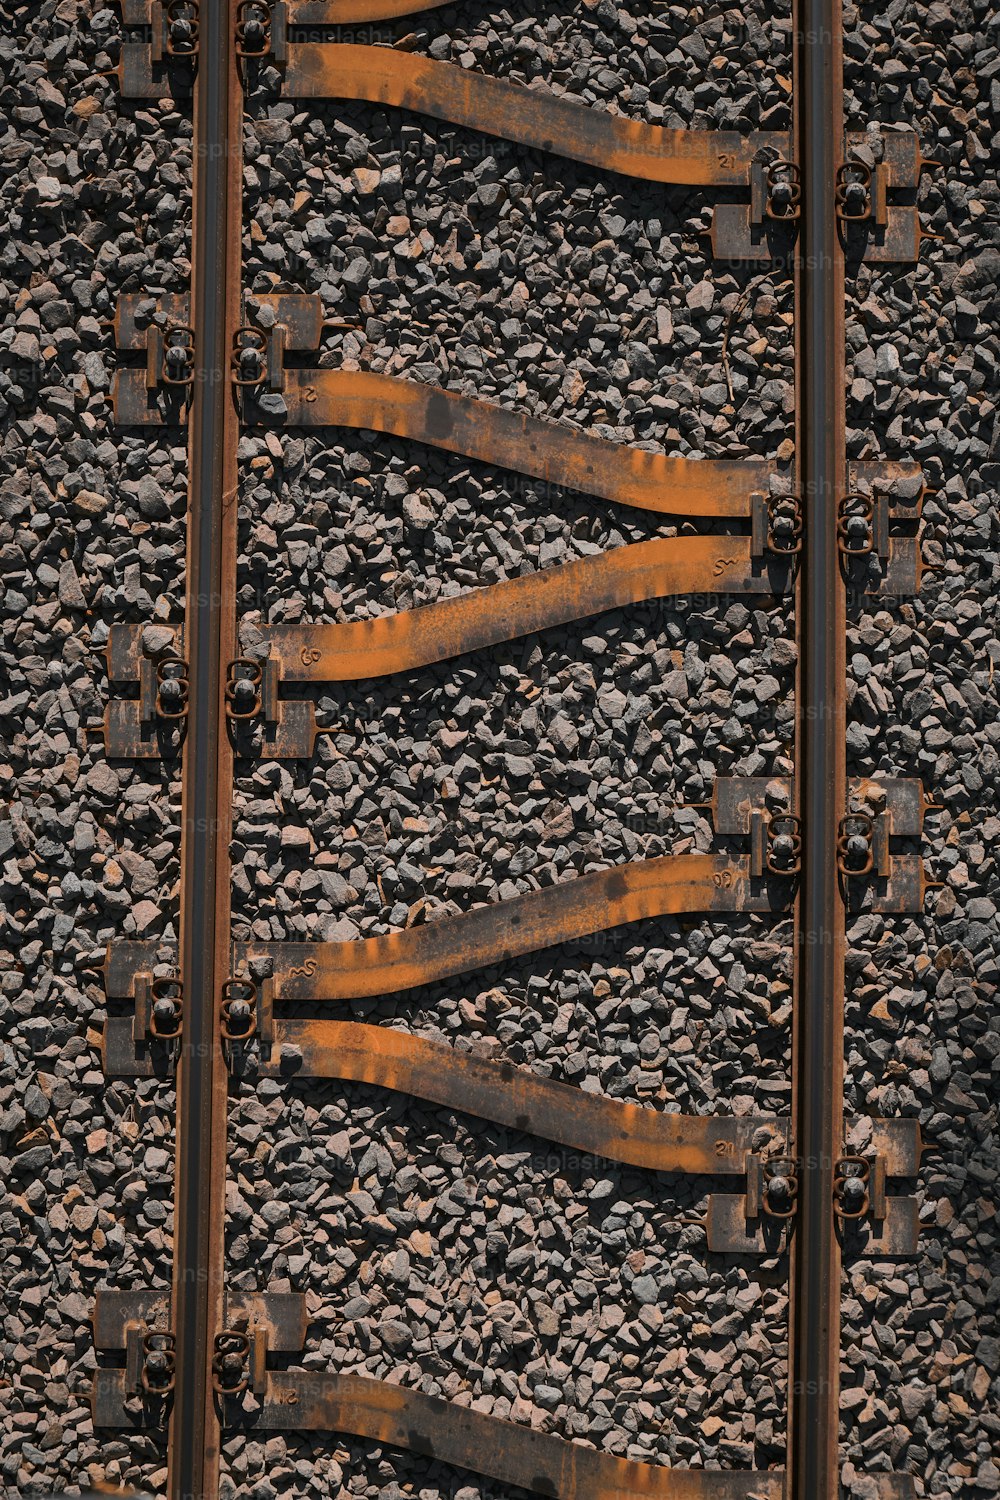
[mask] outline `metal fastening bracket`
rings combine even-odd
[[[872,140],[866,131],[845,132],[844,161],[838,169],[835,189],[846,258],[871,262],[916,262],[922,235],[915,205],[890,201],[890,192],[915,193],[922,167],[931,164],[922,157],[917,136],[911,131],[880,130],[881,160],[869,167],[862,155],[871,151]],[[796,163],[782,160],[756,161],[752,166],[750,203],[725,203],[715,207],[711,232],[713,255],[725,259],[756,262],[787,259],[792,252],[798,220],[799,186]]]
[[[837,858],[845,899],[850,909],[858,909],[867,902],[871,910],[886,913],[921,911],[925,892],[932,883],[927,881],[922,859],[917,855],[892,853],[891,838],[922,838],[925,813],[938,805],[926,799],[919,779],[851,778],[848,783],[848,810],[841,824]],[[750,834],[753,875],[795,873],[793,869],[774,870],[774,851],[768,854],[768,829],[774,829],[772,836],[798,838],[800,830],[783,822],[794,806],[794,778],[725,777],[715,780],[711,802],[696,805],[710,808],[716,834],[729,837]]]
[[[768,814],[756,808],[750,815],[751,861],[751,874],[758,879],[766,872],[771,875],[791,878],[800,873],[802,841],[801,822],[794,814],[782,812]]]
[[[99,1353],[124,1362],[102,1365],[95,1373],[92,1394],[94,1427],[120,1427],[135,1430],[163,1425],[165,1404],[173,1388],[175,1349],[169,1291],[120,1291],[101,1289],[96,1292],[93,1325],[95,1347]],[[304,1293],[237,1292],[226,1297],[224,1331],[215,1338],[212,1382],[222,1397],[250,1388],[259,1396],[266,1390],[268,1354],[298,1353],[304,1348],[308,1319]],[[228,1361],[235,1359],[239,1365],[238,1376]]]
[[[802,550],[803,524],[801,501],[797,495],[769,495],[754,493],[751,498],[751,552],[754,557],[761,558],[768,554],[787,559],[796,556]]]
[[[137,624],[112,625],[106,650],[108,677],[114,688],[138,687],[136,697],[112,696],[106,705],[104,723],[105,748],[109,759],[170,759],[181,752],[188,713],[190,688],[184,656],[183,626],[163,627],[171,632],[170,639],[152,654],[144,646],[145,625]],[[230,664],[230,678],[227,688],[227,714],[236,738],[238,750],[262,758],[307,758],[312,754],[318,732],[313,702],[278,697],[280,679],[278,662],[242,659]]]
[[[186,294],[161,295],[150,312],[151,299],[132,293],[120,296],[114,322],[116,346],[120,361],[111,390],[116,426],[183,425],[187,420],[187,402],[181,399],[195,378],[196,359],[190,327],[190,297]],[[264,355],[263,379],[236,382],[281,391],[285,352],[314,352],[319,348],[323,324],[322,303],[318,295],[277,293],[255,295],[248,299],[256,311],[258,321],[238,330],[248,348],[253,342]],[[126,356],[144,356],[142,365],[124,363]]]
[[[176,1043],[183,1034],[183,985],[179,976],[155,977],[143,974],[137,977],[135,1017],[133,1027],[133,1039],[137,1045],[154,1041]]]
[[[852,595],[912,596],[918,592],[924,567],[917,530],[908,535],[890,534],[890,520],[902,513],[909,520],[913,507],[900,507],[885,492],[869,493],[851,488],[838,500],[837,541],[842,573]],[[870,565],[875,558],[878,564],[878,582],[872,581]],[[856,579],[864,576],[864,586],[859,588]]]
[[[273,1006],[273,983],[271,979],[229,978],[223,985],[220,1009],[220,1031],[228,1067],[235,1073],[241,1070],[249,1047],[257,1045],[265,1066],[270,1060],[275,1034]]]
[[[200,43],[200,13],[198,0],[170,0],[165,7],[159,4],[159,0],[152,0],[151,9],[153,20],[152,60],[154,64],[166,57],[183,60],[193,65],[198,56]]]
[[[837,166],[835,180],[836,216],[842,224],[864,221],[870,219],[883,229],[888,223],[887,190],[887,170],[883,162],[872,166],[858,159],[848,159]]]
[[[745,1193],[739,1194],[709,1194],[706,1218],[706,1231],[709,1250],[714,1253],[773,1254],[784,1248],[796,1213],[799,1184],[799,1164],[794,1156],[785,1153],[766,1158],[756,1154],[748,1158]]]
[[[751,876],[757,880],[767,875],[789,878],[797,876],[801,869],[802,831],[800,819],[790,810],[793,787],[790,778],[736,778],[716,779],[711,802],[701,805],[712,808],[713,825],[717,834],[730,837],[749,834]]]
[[[105,654],[110,683],[137,685],[137,696],[110,698],[105,708],[104,733],[106,754],[112,759],[164,759],[179,755],[182,746],[189,706],[189,683],[180,627],[162,627],[171,633],[170,639],[152,652],[143,645],[145,627],[141,625],[117,625],[111,627]]]
[[[175,1340],[173,1332],[145,1331],[142,1336],[141,1345],[135,1363],[140,1363],[139,1381],[143,1398],[153,1401],[166,1401],[173,1392],[176,1381]],[[130,1348],[127,1354],[126,1363],[127,1369],[133,1365]]]
[[[903,1256],[915,1254],[919,1228],[917,1198],[889,1196],[885,1188],[888,1177],[913,1177],[918,1171],[922,1147],[919,1126],[915,1119],[871,1120],[869,1143],[863,1152],[845,1154],[834,1166],[834,1210],[845,1239],[845,1251],[860,1256]],[[748,1159],[746,1191],[742,1194],[710,1194],[706,1222],[710,1251],[749,1254],[772,1253],[786,1243],[781,1229],[793,1223],[802,1165],[788,1154],[766,1158],[759,1156]],[[862,1122],[846,1121],[849,1135]],[[844,1185],[853,1180],[861,1183],[860,1191]]]
[[[887,560],[889,551],[888,510],[887,496],[881,495],[870,495],[851,490],[838,501],[837,542],[843,564],[849,563],[852,559],[870,556],[873,552],[883,561]]]
[[[128,980],[129,996],[135,1006],[132,1015],[110,1014],[106,1017],[102,1039],[102,1058],[105,1075],[109,1077],[142,1077],[165,1076],[174,1068],[182,1042],[184,1021],[183,983],[176,973],[166,976],[157,976],[152,972],[157,963],[158,944],[154,943],[133,945],[150,951],[143,955],[143,966],[133,969]],[[109,967],[105,964],[105,985],[109,1000],[126,998],[109,986]]]
[[[107,1077],[167,1077],[175,1064],[183,1032],[183,989],[177,974],[177,947],[152,941],[119,942],[108,946],[102,970],[108,1012],[104,1025],[101,1048],[103,1069]],[[170,970],[166,976],[154,975],[157,968]]]
[[[243,393],[251,390],[281,392],[284,382],[284,361],[287,331],[283,324],[276,324],[271,330],[264,331],[252,325],[243,325],[234,333],[231,360],[231,373],[233,382]]]
[[[834,1214],[843,1223],[859,1220],[870,1212],[876,1220],[884,1220],[886,1205],[885,1180],[885,1159],[879,1156],[870,1158],[857,1155],[845,1155],[836,1162],[834,1168],[833,1200]]]
[[[840,875],[846,878],[867,876],[874,870],[880,878],[889,878],[890,862],[888,837],[890,822],[888,814],[884,811],[874,817],[866,812],[850,813],[840,820],[836,845],[837,868]]]
[[[235,50],[242,63],[268,61],[283,66],[288,60],[288,6],[280,0],[270,5],[266,0],[240,0],[236,10],[235,33]]]
[[[224,981],[220,1006],[220,1032],[224,1042],[245,1045],[250,1043],[257,1034],[258,989],[254,983],[248,980],[231,979]]]
[[[746,1204],[746,1218],[752,1219],[762,1215],[767,1218],[788,1221],[794,1219],[797,1209],[799,1186],[800,1164],[794,1156],[785,1155],[767,1159],[755,1158],[752,1171],[748,1165]]]
[[[850,911],[860,909],[867,901],[873,911],[899,913],[921,911],[925,893],[934,883],[927,880],[923,860],[919,855],[892,852],[892,838],[922,838],[925,813],[939,806],[926,798],[919,779],[879,780],[857,777],[848,783],[848,808],[839,825],[836,857],[842,895]]]
[[[915,203],[902,204],[889,202],[889,190],[904,188],[913,192],[918,185],[920,173],[925,165],[938,165],[923,157],[916,137],[910,132],[881,131],[881,159],[875,159],[870,138],[863,132],[845,132],[843,159],[836,169],[834,187],[838,225],[846,259],[851,260],[912,262],[917,261],[922,238],[937,238],[922,231]]]
[[[200,21],[198,0],[120,0],[123,25],[127,28],[147,28],[151,34],[148,41],[123,41],[117,70],[122,98],[155,100],[161,98],[190,96],[199,52]]]
[[[315,705],[309,700],[279,698],[278,689],[280,681],[278,663],[271,659],[260,661],[247,657],[233,659],[227,666],[225,692],[226,714],[237,755],[278,758],[309,758],[313,753],[318,732],[315,719]]]
[[[779,159],[765,164],[755,163],[751,181],[752,193],[752,206],[751,221],[756,224],[765,219],[778,223],[791,225],[801,217],[801,179],[798,163]],[[763,206],[761,218],[755,216],[760,213],[759,198],[762,193]]]
[[[838,544],[845,581],[856,600],[884,597],[906,597],[918,593],[923,569],[917,526],[922,509],[922,472],[919,465],[896,462],[858,461],[847,466],[846,491],[838,505]],[[788,558],[802,551],[803,519],[800,499],[794,495],[767,495],[759,491],[751,496],[751,554],[758,559],[770,554]],[[906,534],[890,530],[890,523],[903,523],[911,528]],[[863,484],[879,489],[869,494],[858,487]],[[873,558],[878,559],[878,568],[870,565]]]
[[[246,1332],[227,1328],[215,1335],[213,1346],[212,1371],[212,1386],[217,1395],[226,1398],[238,1396],[249,1388],[251,1377],[251,1340]]]
[[[918,1122],[912,1119],[874,1120],[869,1140],[862,1149],[846,1149],[834,1166],[833,1202],[831,1206],[841,1235],[845,1255],[876,1256],[909,1256],[917,1253],[919,1233],[919,1200],[913,1196],[888,1194],[887,1179],[915,1177],[919,1169],[922,1146]],[[857,1122],[848,1122],[848,1136]]]
[[[169,323],[162,329],[152,326],[147,340],[146,391],[156,391],[165,387],[181,387],[187,389],[193,386],[196,368],[194,330],[185,324]]]
[[[110,1012],[132,1005],[132,1015],[110,1013],[106,1019],[102,1042],[103,1067],[107,1077],[150,1077],[164,1074],[174,1062],[183,1032],[183,994],[181,980],[175,975],[156,977],[153,969],[175,965],[177,958],[175,946],[143,941],[126,941],[109,945],[104,965],[104,984]],[[232,979],[225,982],[220,1000],[220,1032],[224,1045],[233,1050],[251,1042],[259,1043],[263,1056],[268,1057],[274,1040],[273,983],[272,979]],[[244,1016],[242,1006],[249,1005],[249,1018]]]
[[[713,256],[734,261],[784,261],[792,254],[801,210],[801,182],[798,164],[780,156],[769,162],[762,159],[753,161],[750,172],[750,203],[720,203],[714,207],[710,234]]]
[[[170,1294],[166,1291],[118,1291],[100,1288],[96,1293],[92,1324],[95,1348],[102,1353],[113,1353],[123,1359],[116,1368],[99,1368],[95,1374],[93,1390],[94,1425],[161,1428],[165,1425],[176,1375],[174,1336],[171,1330]]]

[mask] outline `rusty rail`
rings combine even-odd
[[[839,1412],[840,1247],[834,1228],[834,1170],[843,1149],[843,1021],[845,914],[838,878],[837,835],[846,805],[846,602],[838,548],[837,517],[846,466],[844,256],[835,196],[843,139],[843,18],[840,0],[797,0],[798,157],[803,178],[803,235],[797,299],[800,474],[807,542],[801,571],[799,753],[802,819],[807,830],[798,910],[796,998],[793,1044],[795,1150],[804,1163],[793,1261],[789,1391],[789,1467],[792,1500],[836,1500],[841,1491],[838,1456]]]
[[[180,917],[180,975],[184,1005],[184,1043],[178,1060],[175,1183],[174,1329],[178,1378],[171,1416],[167,1491],[171,1500],[214,1500],[218,1490],[219,1416],[210,1386],[211,1341],[222,1316],[224,1237],[227,1075],[218,1033],[217,994],[228,965],[230,926],[229,848],[233,762],[228,738],[218,732],[223,710],[223,665],[235,648],[237,417],[225,380],[232,330],[238,320],[242,191],[242,97],[232,44],[233,9],[229,0],[206,0],[201,13],[202,64],[196,81],[195,118],[192,320],[196,367],[190,421],[186,623],[190,693],[183,775]]]

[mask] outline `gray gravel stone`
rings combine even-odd
[[[148,934],[172,930],[171,892],[177,877],[176,783],[157,765],[108,767],[98,733],[107,692],[102,652],[111,622],[152,619],[155,606],[180,610],[176,586],[184,567],[183,536],[134,505],[129,487],[145,472],[183,513],[186,474],[183,434],[114,431],[107,395],[114,360],[110,323],[119,291],[180,290],[186,283],[190,124],[176,114],[119,107],[108,46],[121,21],[109,10],[90,16],[67,0],[35,9],[29,24],[4,29],[0,191],[5,235],[0,252],[0,681],[0,728],[4,741],[0,827],[0,1158],[7,1190],[0,1200],[0,1251],[9,1298],[0,1342],[6,1381],[0,1455],[0,1492],[41,1497],[100,1485],[152,1496],[166,1486],[162,1452],[151,1436],[93,1432],[88,1387],[95,1364],[91,1324],[95,1288],[168,1287],[171,1274],[170,1173],[152,1183],[143,1164],[150,1147],[172,1158],[173,1090],[162,1082],[109,1083],[100,1068],[104,997],[96,962],[108,941],[138,929],[133,910],[156,893]],[[170,224],[154,217],[169,188],[178,207]],[[130,568],[138,583],[131,604],[124,595]]]
[[[925,1156],[917,1183],[922,1231],[917,1259],[848,1271],[843,1344],[848,1371],[842,1449],[850,1476],[892,1467],[911,1474],[925,1495],[989,1494],[995,1372],[986,1361],[994,1334],[997,1263],[995,1221],[982,1196],[993,1173],[1000,1037],[995,1021],[999,950],[993,839],[1000,829],[995,768],[1000,738],[993,664],[1000,656],[997,622],[996,423],[991,394],[998,353],[995,147],[988,115],[967,92],[968,68],[996,70],[995,20],[975,39],[971,12],[937,5],[856,13],[848,43],[849,107],[859,119],[880,115],[918,130],[925,154],[945,162],[943,173],[920,187],[921,223],[944,238],[915,267],[861,268],[849,288],[856,312],[847,325],[856,377],[847,406],[849,441],[855,455],[918,458],[941,495],[926,497],[922,549],[934,566],[915,601],[854,613],[848,652],[854,684],[851,772],[918,777],[943,810],[929,817],[921,850],[944,889],[929,896],[925,918],[863,918],[855,925],[847,1017],[848,1103],[857,1112],[914,1117],[935,1150]],[[885,98],[869,82],[898,63]],[[860,1476],[848,1492],[864,1493]]]

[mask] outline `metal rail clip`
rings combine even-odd
[[[186,293],[158,296],[152,314],[149,310],[151,299],[137,294],[124,294],[119,298],[114,321],[116,346],[120,361],[111,390],[116,426],[184,425],[189,417],[187,396],[197,375],[197,353],[190,324],[190,298]],[[238,387],[256,387],[263,392],[281,391],[285,351],[314,351],[319,347],[323,324],[321,299],[313,295],[277,293],[256,295],[252,300],[266,329],[248,324],[238,330],[233,355],[233,377]],[[131,363],[126,356],[144,356],[143,366]]]
[[[880,130],[874,142],[866,130],[845,132],[843,159],[837,169],[834,187],[838,220],[846,258],[871,262],[916,262],[921,240],[927,236],[921,230],[915,204],[891,200],[895,192],[914,195],[923,166],[934,165],[922,156],[917,136],[913,132]],[[799,220],[800,188],[797,164],[783,157],[768,162],[759,157],[752,165],[750,203],[721,204],[715,209],[711,231],[713,254],[724,259],[761,262],[788,256]]]
[[[143,1392],[149,1397],[163,1400],[174,1391],[176,1380],[175,1338],[173,1332],[143,1331],[141,1342],[141,1358],[140,1381]]]
[[[779,557],[792,558],[801,552],[803,541],[803,512],[800,498],[794,494],[767,495],[755,492],[751,500],[751,520],[752,554],[759,558],[770,552]]]
[[[899,519],[903,507],[894,504],[886,493],[869,494],[858,490],[850,490],[839,499],[837,514],[837,543],[844,580],[848,587],[849,603],[860,604],[868,596],[880,594],[885,597],[911,596],[918,592],[924,567],[920,548],[919,525],[908,518],[910,531],[890,534],[890,521]],[[876,573],[880,582],[872,584]]]
[[[169,638],[153,650],[144,644],[145,626],[112,626],[105,653],[109,680],[112,684],[136,684],[139,690],[136,697],[111,697],[106,706],[104,720],[105,749],[109,758],[169,758],[180,753],[187,724],[190,688],[187,665],[182,649],[180,627],[162,627]]]
[[[934,883],[927,881],[922,859],[917,855],[892,852],[891,838],[921,839],[926,813],[938,806],[926,798],[918,779],[851,778],[848,783],[848,811],[840,824],[836,858],[844,896],[852,910],[863,899],[874,911],[898,913],[921,910],[925,892]],[[722,836],[751,835],[752,874],[795,875],[801,848],[801,830],[789,813],[794,803],[794,779],[785,777],[727,777],[716,780],[710,805],[716,832]],[[854,876],[858,890],[850,884]]]
[[[245,1332],[229,1329],[216,1334],[214,1339],[212,1365],[212,1385],[217,1394],[226,1397],[233,1397],[243,1393],[250,1386],[250,1366],[251,1340]]]
[[[123,26],[127,28],[143,28],[149,31],[149,41],[126,40],[122,44],[117,71],[122,97],[153,100],[171,96],[190,96],[200,47],[200,16],[198,0],[170,0],[165,4],[158,0],[120,0]]]
[[[195,350],[194,331],[190,326],[179,324],[168,324],[162,331],[155,326],[150,329],[147,345],[147,370],[146,385],[148,390],[155,390],[161,386],[190,388],[193,384],[195,376]]]
[[[124,1291],[100,1289],[96,1290],[93,1324],[95,1350],[114,1363],[103,1363],[94,1374],[92,1406],[94,1427],[117,1427],[135,1430],[164,1427],[169,1403],[178,1382],[177,1347],[170,1292],[148,1290]],[[304,1294],[243,1291],[226,1296],[225,1329],[214,1340],[212,1366],[214,1390],[224,1399],[251,1389],[260,1397],[268,1387],[267,1355],[300,1353],[304,1346],[308,1319]]]
[[[850,1253],[860,1256],[908,1256],[916,1253],[919,1228],[917,1198],[906,1196],[889,1196],[886,1190],[887,1177],[914,1177],[918,1171],[922,1147],[919,1127],[915,1119],[877,1120],[845,1120],[848,1135],[860,1127],[866,1129],[870,1140],[865,1151],[846,1152],[834,1165],[832,1208],[843,1233],[850,1233]],[[748,1160],[745,1194],[712,1194],[709,1198],[707,1225],[710,1249],[731,1253],[758,1254],[781,1248],[794,1221],[802,1173],[809,1168],[788,1153],[769,1156],[762,1154]]]
[[[279,664],[271,658],[261,661],[248,657],[238,657],[227,665],[225,692],[226,715],[238,754],[267,756],[277,758],[306,758],[312,755],[319,730],[315,724],[315,704],[303,699],[279,699]]]
[[[887,1192],[887,1177],[915,1175],[919,1162],[920,1148],[919,1131],[914,1120],[880,1121],[870,1150],[865,1153],[846,1153],[834,1163],[832,1208],[847,1253],[910,1256],[916,1254],[919,1234],[919,1202],[914,1196],[890,1196]]]

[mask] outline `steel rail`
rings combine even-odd
[[[725,517],[748,517],[753,492],[767,493],[777,463],[765,459],[724,460],[669,457],[595,436],[564,423],[536,417],[403,378],[362,371],[285,368],[281,392],[288,424],[369,429],[416,441],[531,476],[553,486],[590,494],[633,508],[674,515]]]
[[[787,561],[754,559],[749,536],[662,538],[615,549],[422,606],[373,619],[323,625],[279,625],[259,627],[260,643],[269,645],[284,682],[335,682],[374,678],[447,660],[459,655],[632,604],[676,596],[719,594],[777,596],[790,590],[793,574]]]
[[[398,107],[606,170],[666,185],[747,186],[753,159],[765,146],[784,156],[788,152],[789,135],[776,132],[703,131],[665,128],[602,111],[550,91],[528,87],[467,70],[456,64],[425,58],[379,46],[316,42],[288,43],[283,88],[286,97],[356,100]]]
[[[200,19],[201,47],[195,94],[192,320],[197,361],[189,426],[186,631],[190,687],[189,716],[183,765],[180,924],[180,970],[186,1004],[184,1044],[178,1057],[175,1183],[175,1229],[172,1301],[178,1377],[170,1423],[167,1491],[172,1500],[214,1500],[218,1490],[220,1427],[210,1379],[213,1334],[222,1322],[227,1073],[220,1043],[217,1006],[222,975],[227,974],[230,924],[229,840],[231,817],[232,759],[224,726],[224,662],[235,653],[235,588],[237,419],[228,380],[229,347],[238,312],[242,197],[242,100],[232,44],[233,16],[230,0],[203,0]]]
[[[796,1018],[793,1042],[795,1148],[803,1166],[793,1255],[789,1387],[789,1468],[792,1500],[835,1500],[839,1496],[838,1441],[840,1307],[840,1249],[833,1225],[834,1162],[841,1152],[843,1124],[843,1048],[844,908],[838,884],[836,840],[846,801],[846,602],[837,546],[837,505],[846,472],[844,261],[836,217],[835,177],[843,149],[842,9],[840,0],[798,0],[795,18],[797,82],[797,147],[803,187],[796,321],[799,329],[799,442],[805,542],[800,579],[800,632],[799,777],[804,837],[798,916]]]
[[[635,861],[579,877],[505,901],[489,903],[466,912],[382,936],[337,942],[236,942],[233,953],[238,966],[278,959],[272,981],[275,1000],[342,1000],[398,992],[470,972],[646,918],[680,914],[783,910],[790,896],[789,881],[782,877],[754,879],[749,856],[692,854]]]

